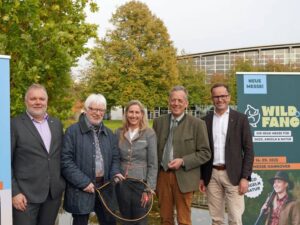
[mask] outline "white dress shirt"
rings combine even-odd
[[[214,113],[213,120],[213,134],[214,152],[214,156],[213,165],[224,165],[226,164],[225,159],[225,147],[227,131],[228,127],[229,115],[229,107],[222,115],[218,115],[215,111]]]
[[[131,141],[137,133],[138,133],[139,129],[140,128],[137,128],[132,130],[130,129],[128,130],[130,139]]]

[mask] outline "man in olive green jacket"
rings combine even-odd
[[[157,134],[158,148],[158,164],[160,167],[157,185],[157,193],[159,201],[161,224],[168,225],[174,225],[174,205],[176,206],[177,218],[178,225],[191,225],[191,204],[193,191],[197,191],[199,186],[200,172],[199,167],[210,159],[211,155],[205,122],[184,113],[188,105],[188,101],[187,92],[185,88],[181,86],[175,86],[171,91],[169,97],[169,106],[171,110],[171,114],[165,115],[154,120],[153,127]]]

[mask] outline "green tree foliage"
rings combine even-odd
[[[236,72],[252,72],[258,69],[254,66],[252,60],[249,60],[237,59],[235,63],[235,65],[231,70],[228,77],[228,85],[230,89],[231,95],[231,103],[232,105],[236,105],[237,103],[237,91],[236,76]]]
[[[124,106],[129,100],[136,99],[141,100],[150,110],[156,106],[167,106],[167,95],[170,88],[178,82],[178,74],[176,58],[176,50],[173,46],[166,28],[161,20],[151,13],[147,6],[143,3],[136,1],[131,1],[118,8],[116,12],[112,15],[111,22],[115,28],[107,32],[105,38],[100,41],[91,56],[93,63],[90,76],[88,83],[91,91],[103,93],[107,98],[109,106],[120,105]]]
[[[210,99],[208,95],[207,97],[207,86],[205,83],[205,72],[200,70],[197,70],[193,65],[193,61],[190,59],[186,59],[188,60],[183,60],[179,61],[178,66],[180,82],[188,91],[189,93],[189,105],[192,106],[207,104],[210,104]]]
[[[53,114],[63,119],[69,115],[72,102],[69,92],[72,82],[70,74],[70,68],[75,65],[77,58],[88,51],[84,46],[88,39],[92,37],[96,37],[96,26],[85,22],[85,16],[84,9],[89,1],[85,0],[57,0],[53,1],[39,0],[28,0],[24,1],[18,0],[13,1],[7,0],[0,0],[0,54],[11,55],[11,77],[10,81],[11,89],[11,114],[14,115],[19,113],[24,110],[24,93],[28,86],[34,83],[40,83],[44,85],[48,91],[49,97],[49,111]],[[95,3],[90,2],[91,10],[97,10]]]

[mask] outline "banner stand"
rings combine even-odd
[[[246,206],[243,218],[243,225],[254,225],[265,224],[266,220],[270,219],[270,214],[267,210],[261,213],[262,206],[265,204],[270,206],[269,211],[277,197],[281,196],[287,196],[286,205],[291,204],[299,209],[294,209],[298,217],[300,213],[300,112],[299,88],[300,82],[300,73],[276,72],[253,72],[249,73],[240,71],[237,75],[238,99],[238,110],[246,114],[251,125],[255,156],[252,176],[252,180],[249,184],[248,194],[246,192]],[[281,224],[291,224],[287,221],[295,220],[296,216],[290,218],[291,213],[282,211],[290,209],[284,205],[280,210],[279,219],[286,221]],[[284,181],[284,184],[277,184],[279,181]],[[281,190],[277,186],[282,185]],[[277,193],[285,193],[282,195]]]
[[[12,213],[11,190],[11,156],[10,133],[10,78],[9,74],[10,68],[9,66],[10,62],[10,56],[0,55],[0,86],[1,84],[0,93],[1,99],[0,106],[1,104],[0,113],[0,157],[1,161],[0,166],[0,225],[12,225]]]

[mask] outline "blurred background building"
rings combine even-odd
[[[234,65],[237,59],[250,60],[253,62],[253,65],[258,65],[262,66],[266,65],[270,61],[281,64],[285,65],[289,65],[291,68],[296,67],[300,69],[300,43],[291,44],[273,45],[252,47],[244,48],[232,49],[200,53],[183,55],[178,57],[178,61],[185,60],[192,60],[192,64],[195,68],[200,69],[206,72],[208,82],[213,74],[227,74]]]

